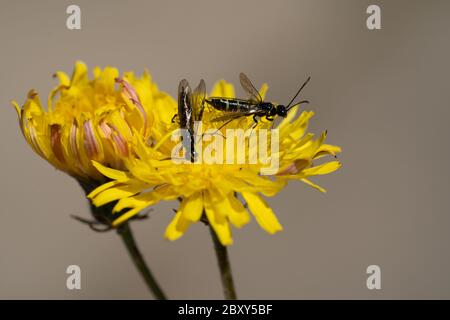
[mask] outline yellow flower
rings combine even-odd
[[[274,213],[263,198],[273,196],[283,189],[289,180],[300,180],[324,192],[325,190],[309,180],[311,176],[327,174],[338,169],[341,165],[337,160],[315,165],[316,160],[328,155],[334,156],[341,151],[339,147],[325,144],[326,132],[315,140],[311,133],[306,133],[308,123],[314,112],[304,112],[296,119],[297,108],[292,109],[284,120],[278,125],[279,151],[268,155],[279,159],[279,170],[271,175],[261,175],[262,163],[251,164],[234,162],[230,164],[210,163],[175,163],[171,159],[171,151],[176,144],[167,138],[178,128],[176,123],[170,125],[169,121],[176,112],[176,108],[166,108],[156,122],[154,126],[162,129],[159,140],[149,143],[139,135],[134,136],[130,145],[133,152],[123,161],[127,170],[119,170],[110,168],[97,162],[93,162],[95,167],[104,175],[112,180],[87,195],[97,207],[117,200],[114,211],[122,213],[112,224],[117,226],[131,218],[142,210],[163,200],[181,200],[178,211],[166,230],[165,237],[170,240],[175,240],[182,236],[191,224],[206,219],[215,231],[221,243],[226,246],[232,243],[231,226],[239,228],[250,222],[249,210],[264,230],[271,234],[281,231],[282,227]],[[206,107],[202,121],[201,133],[212,128],[220,128],[220,133],[214,136],[226,135],[228,129],[236,128],[249,129],[254,125],[252,117],[243,117],[229,123],[221,128],[217,123],[212,121],[220,112],[210,107]],[[234,87],[222,80],[216,84],[212,92],[212,96],[234,97]],[[273,127],[273,122],[262,119],[254,130]],[[251,153],[251,146],[246,143],[246,161]],[[226,148],[222,146],[215,150],[220,154]],[[260,93],[264,96],[267,86],[263,86]],[[276,139],[270,132],[270,139]]]
[[[44,109],[37,93],[31,89],[22,108],[13,100],[13,104],[17,111],[22,132],[26,140],[35,152],[54,166],[83,182],[105,182],[105,178],[92,164],[92,160],[117,169],[124,169],[122,158],[130,155],[129,143],[136,132],[142,139],[151,139],[154,131],[157,139],[160,130],[154,130],[152,125],[159,114],[158,109],[174,108],[176,102],[168,95],[159,91],[146,71],[141,78],[136,78],[132,72],[125,73],[121,79],[117,68],[107,67],[102,70],[97,66],[93,71],[93,80],[89,79],[86,65],[81,62],[76,62],[71,79],[63,72],[56,72],[55,77],[59,78],[59,84],[50,92],[47,103],[47,110]]]

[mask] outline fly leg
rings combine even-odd
[[[226,139],[226,138],[220,131],[220,130],[232,121],[236,119],[233,118],[228,120],[224,123],[218,128],[217,129],[216,131],[210,134],[210,135],[214,135],[219,134],[221,136]],[[203,133],[202,135],[202,139],[203,137],[206,133]]]
[[[253,124],[251,134],[253,131],[257,126],[259,122],[260,118],[260,115],[259,117],[256,113],[253,117],[253,119],[255,123]]]
[[[260,117],[256,114],[253,115],[253,120],[255,123],[254,127],[256,127],[256,126],[258,123],[259,119],[256,118],[258,117]]]
[[[259,122],[259,118],[260,118],[256,113],[254,116],[253,114],[253,118],[254,124],[252,126],[249,137],[248,143],[248,147],[250,147],[250,137],[252,136],[253,132],[253,131],[257,126]]]

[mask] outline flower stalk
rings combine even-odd
[[[128,223],[123,223],[118,229],[117,227],[117,232],[121,237],[127,249],[129,254],[132,259],[134,264],[139,271],[147,286],[153,294],[156,299],[161,300],[165,300],[167,299],[163,291],[157,282],[151,271],[147,265],[137,245],[130,227]]]
[[[128,221],[116,228],[118,234],[121,238],[135,266],[138,270],[150,291],[157,300],[167,300],[167,298],[144,259],[142,254],[137,245]],[[93,230],[101,232],[112,230],[113,228],[111,224],[115,217],[113,213],[114,204],[112,203],[97,207],[90,202],[90,209],[95,221],[89,221],[75,216],[76,219],[89,225]],[[80,185],[87,194],[95,188],[95,183],[79,181]]]
[[[213,241],[216,255],[221,275],[221,279],[225,300],[236,300],[237,298],[236,291],[234,285],[232,274],[231,266],[228,255],[227,246],[222,245],[220,241],[212,227],[209,227]]]

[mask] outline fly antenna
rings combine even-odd
[[[310,81],[311,77],[308,77],[307,79],[300,88],[292,99],[286,107],[286,109],[290,109],[290,107],[293,102],[297,97],[302,90],[307,84]]]
[[[292,105],[288,108],[287,107],[287,111],[288,111],[294,107],[298,105],[305,104],[309,104],[309,100],[303,100],[299,102]]]

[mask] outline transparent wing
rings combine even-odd
[[[243,89],[249,94],[250,100],[254,101],[258,103],[263,102],[262,98],[259,93],[259,92],[255,87],[250,80],[245,74],[241,72],[239,76],[240,78],[240,82]]]
[[[180,81],[178,89],[178,104],[179,108],[190,103],[189,98],[191,95],[191,89],[187,80],[185,79],[184,79]]]
[[[188,81],[185,79],[184,79],[180,81],[178,89],[178,94],[180,98],[180,94],[185,93],[190,93],[191,91]]]
[[[192,114],[191,95],[191,89],[187,80],[185,79],[180,81],[178,89],[178,120],[180,124],[180,128],[186,128]]]
[[[195,121],[201,121],[204,109],[204,105],[206,94],[206,86],[204,80],[202,79],[199,84],[195,89],[192,94],[192,102],[193,116]]]

